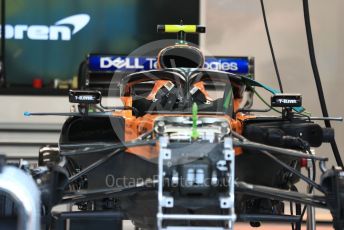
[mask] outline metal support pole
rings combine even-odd
[[[307,208],[307,220],[306,222],[307,226],[307,230],[315,230],[316,228],[315,210],[315,207],[313,206],[308,205]],[[312,160],[308,159],[308,162],[307,167],[309,171],[309,175],[311,179],[312,178],[314,177],[313,172],[313,167]],[[313,150],[312,149],[311,153],[313,156],[315,154]],[[308,185],[308,189],[310,192],[310,185]],[[309,194],[314,194],[314,190]]]

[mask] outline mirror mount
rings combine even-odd
[[[78,110],[80,114],[87,116],[88,114],[89,109],[91,105],[95,105],[100,104],[101,106],[101,102],[102,96],[100,91],[82,90],[70,90],[69,93],[69,102],[72,103],[77,103],[78,105]]]
[[[271,107],[281,107],[282,109],[282,115],[283,119],[291,120],[292,119],[294,115],[293,108],[296,107],[301,107],[302,105],[302,96],[299,94],[287,94],[277,93],[279,94],[274,94],[271,98]]]

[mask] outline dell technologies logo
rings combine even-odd
[[[140,63],[140,58],[120,57],[118,57],[114,59],[111,57],[103,57],[101,58],[100,59],[100,68],[110,68],[114,67],[117,69],[125,68],[128,69],[144,69],[144,67],[143,63]],[[148,61],[149,65],[149,69],[155,69],[156,67],[156,58],[148,58],[148,57],[144,59],[144,61]]]
[[[87,14],[78,14],[68,17],[64,18],[58,21],[53,25],[48,26],[44,25],[26,25],[22,24],[18,25],[5,25],[5,39],[11,39],[22,40],[26,38],[33,40],[60,40],[67,41],[71,40],[72,35],[76,34],[78,32],[86,26],[90,20],[90,16]],[[1,38],[1,32],[0,35]]]
[[[104,69],[113,68],[120,69],[124,68],[129,69],[144,69],[144,63],[148,64],[148,69],[156,69],[157,67],[157,63],[156,58],[153,58],[145,57],[140,60],[140,58],[126,57],[116,57],[118,58],[110,57],[101,57],[100,60],[100,69]],[[238,64],[237,62],[217,61],[208,61],[206,60],[204,64],[204,68],[217,70],[228,71],[236,71],[239,69]]]

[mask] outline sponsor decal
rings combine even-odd
[[[282,104],[296,104],[299,102],[295,99],[277,99],[278,102]]]
[[[77,100],[90,101],[91,101],[95,99],[95,97],[91,95],[78,95],[80,96],[75,96],[76,101]]]
[[[92,71],[106,72],[123,71],[139,71],[157,69],[157,63],[156,58],[152,57],[137,57],[115,56],[90,55],[88,59],[89,63],[89,69]],[[249,74],[249,62],[248,58],[222,57],[215,58],[211,57],[206,57],[205,60],[204,68],[240,74]]]

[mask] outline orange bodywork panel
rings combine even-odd
[[[166,80],[158,80],[154,82],[156,83],[155,84],[151,92],[147,97],[146,99],[149,100],[154,100],[156,96],[156,95],[161,88],[170,81]]]
[[[208,101],[213,101],[213,100],[209,95],[209,94],[206,90],[204,84],[204,82],[200,82],[202,81],[198,82],[192,85],[197,88],[199,89],[197,90],[200,90],[206,98]]]

